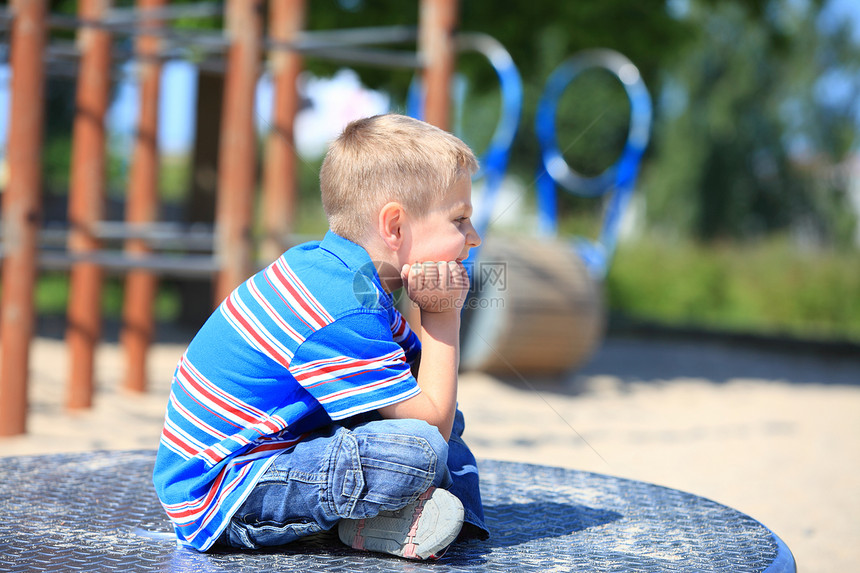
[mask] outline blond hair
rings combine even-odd
[[[452,186],[462,177],[474,175],[478,168],[478,161],[469,147],[455,136],[425,122],[404,115],[388,114],[356,120],[347,125],[341,134],[330,146],[320,170],[320,183],[323,207],[331,230],[348,239],[361,244],[372,227],[380,208],[391,201],[400,203],[409,214],[420,217],[441,200]]]

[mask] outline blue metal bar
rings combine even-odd
[[[536,131],[541,148],[541,166],[537,176],[537,196],[539,231],[543,236],[557,235],[556,183],[569,192],[585,197],[601,197],[610,191],[614,191],[608,203],[600,232],[596,240],[577,237],[574,242],[578,253],[595,279],[602,280],[605,276],[615,250],[621,218],[627,208],[634,189],[641,159],[648,142],[652,115],[652,106],[650,96],[638,70],[625,56],[610,50],[601,49],[582,52],[573,56],[561,64],[551,75],[538,105],[536,116]],[[566,162],[558,145],[555,122],[558,103],[568,85],[583,71],[590,68],[604,68],[618,77],[627,94],[631,107],[630,125],[626,144],[618,160],[603,172],[593,177],[584,177],[575,172]]]
[[[472,217],[473,224],[480,235],[484,237],[489,227],[498,192],[507,169],[511,148],[518,129],[521,113],[523,96],[522,81],[517,68],[507,50],[496,40],[490,36],[480,33],[460,33],[456,38],[458,51],[474,51],[480,53],[486,57],[496,72],[500,83],[501,99],[501,110],[500,117],[488,147],[479,158],[481,166],[480,171],[475,175],[475,179],[485,178],[484,194]],[[416,78],[410,86],[407,103],[407,112],[410,116],[421,118],[422,88],[420,81]],[[466,266],[471,272],[471,267],[478,255],[479,249],[472,249]]]

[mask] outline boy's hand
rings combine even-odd
[[[469,288],[469,278],[466,270],[462,263],[455,261],[447,262],[427,262],[404,265],[400,272],[408,296],[422,311],[434,313],[438,313],[461,310],[467,297]]]

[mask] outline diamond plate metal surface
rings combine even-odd
[[[350,550],[330,533],[270,551],[201,553],[176,547],[168,521],[154,493],[150,480],[155,454],[151,451],[132,451],[0,458],[0,571],[243,572],[363,572],[406,571],[410,572],[495,571],[502,572],[603,571],[795,572],[792,554],[772,532],[751,518],[732,509],[694,495],[641,482],[564,469],[496,461],[480,461],[486,522],[492,533],[490,540],[455,544],[439,562],[425,563]]]

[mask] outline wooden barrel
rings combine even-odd
[[[604,334],[606,319],[601,286],[592,280],[583,264],[570,245],[555,241],[501,238],[494,237],[481,247],[481,254],[473,269],[473,291],[464,313],[461,334],[461,370],[476,370],[505,375],[551,375],[565,372],[583,365],[596,349]]]

